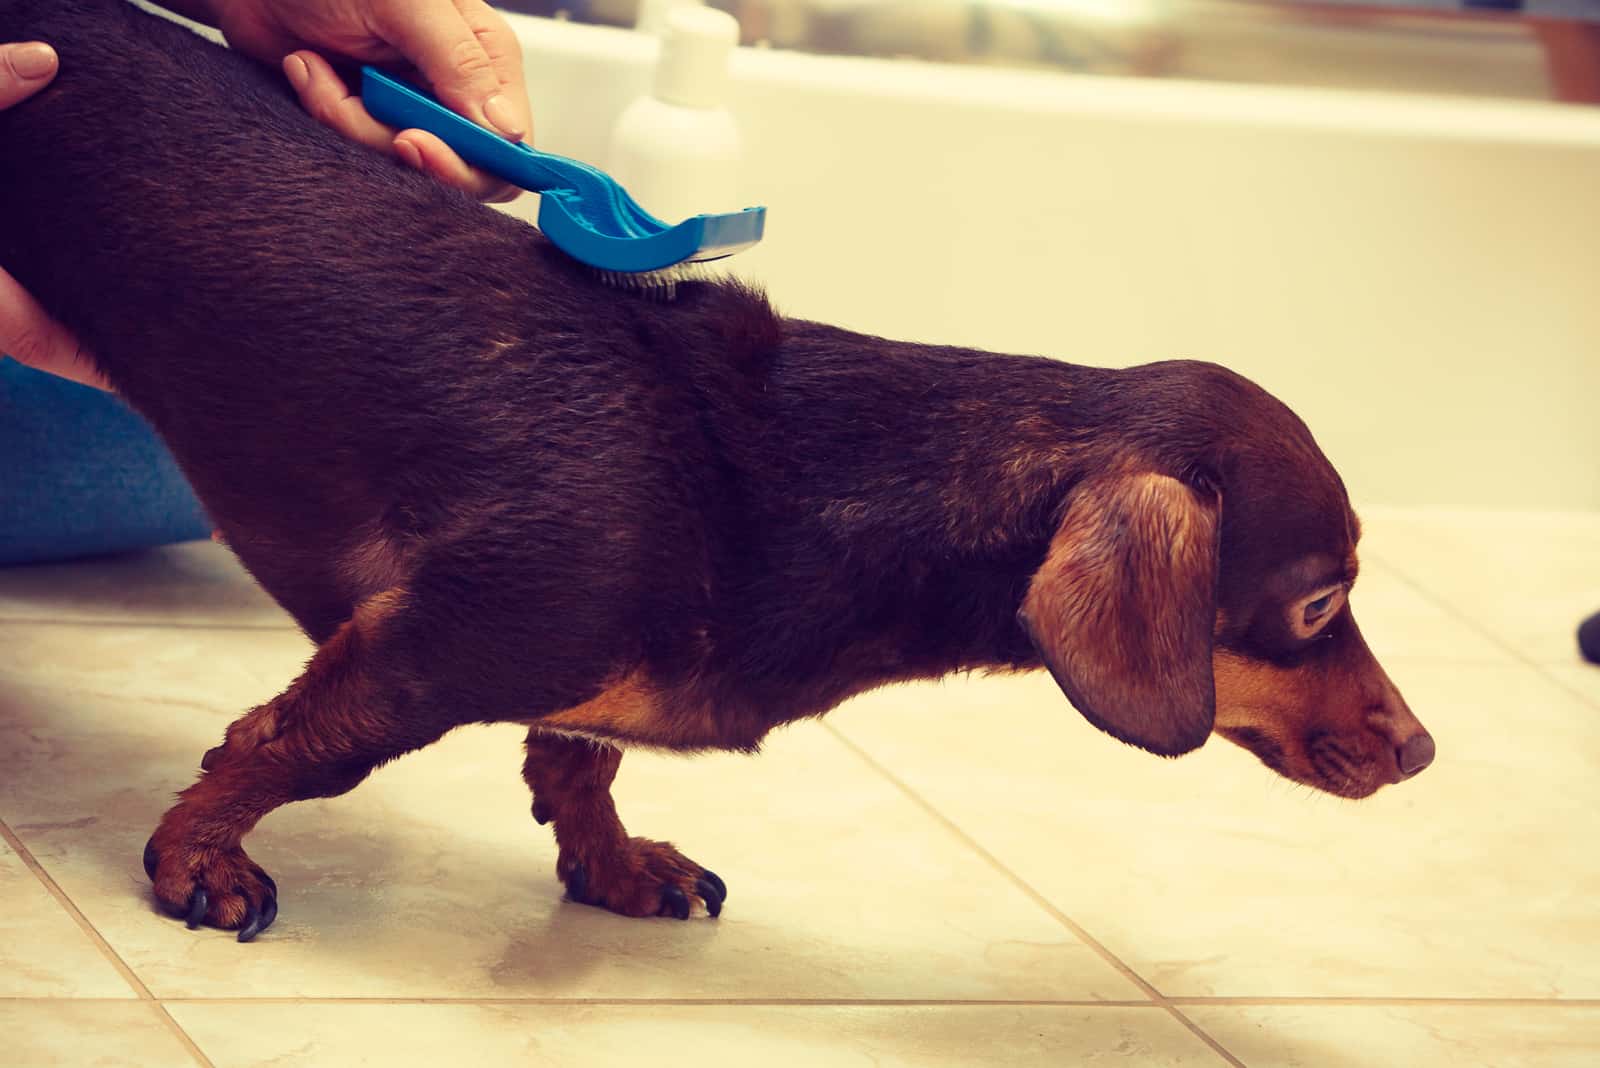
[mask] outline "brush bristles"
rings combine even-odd
[[[626,272],[590,267],[590,271],[604,283],[616,288],[636,291],[648,299],[665,302],[675,300],[677,283],[700,280],[707,278],[707,272],[702,265],[695,263],[681,263],[657,270],[641,272]]]

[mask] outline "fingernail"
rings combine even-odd
[[[36,42],[20,45],[13,49],[10,56],[11,66],[18,76],[27,80],[34,80],[46,77],[56,70],[58,62],[57,53],[48,45]]]
[[[398,140],[394,142],[395,150],[404,163],[420,172],[423,168],[423,162],[419,151],[411,142],[403,140]]]
[[[514,140],[520,140],[526,131],[520,127],[511,103],[504,95],[497,95],[490,98],[484,105],[484,113],[490,124],[505,136]]]
[[[289,55],[284,62],[284,69],[286,76],[297,93],[303,92],[310,79],[310,70],[304,59],[296,55]]]

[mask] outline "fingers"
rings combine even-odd
[[[55,51],[48,45],[37,42],[0,44],[0,109],[8,108],[24,100],[49,84],[58,70],[59,60]]]
[[[31,367],[105,390],[111,389],[89,359],[74,336],[45,313],[42,307],[4,270],[0,270],[0,351]]]
[[[520,139],[533,142],[533,122],[523,68],[522,45],[503,16],[483,0],[459,0],[462,14],[482,45],[494,68],[503,95],[508,101],[513,111],[512,124],[521,130]]]
[[[392,129],[372,118],[358,95],[353,94],[329,63],[314,51],[302,50],[290,54],[283,61],[284,72],[308,113],[347,138],[384,152],[389,152],[394,135]]]
[[[521,190],[468,165],[438,137],[426,131],[413,129],[404,131],[394,138],[393,146],[396,154],[411,167],[464,191],[482,202],[503,203],[516,199]]]
[[[51,319],[31,296],[5,271],[0,269],[0,354],[7,354],[32,367],[104,389],[110,388],[81,350],[79,343],[65,328]],[[0,109],[14,106],[48,85],[59,69],[59,57],[50,46],[36,42],[0,44]]]
[[[521,85],[519,50],[503,21],[478,0],[385,0],[374,5],[378,32],[419,69],[440,99],[449,107],[513,140],[521,140],[528,133],[526,94]]]
[[[460,189],[482,201],[503,202],[514,198],[521,191],[467,165],[457,154],[436,137],[421,130],[410,130],[400,133],[372,118],[359,98],[323,57],[307,49],[290,54],[284,61],[284,71],[309,114],[349,139],[398,157],[412,167]]]

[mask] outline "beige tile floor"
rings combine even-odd
[[[631,921],[560,900],[550,836],[528,818],[516,728],[466,730],[383,771],[346,798],[295,805],[267,819],[250,846],[284,890],[278,926],[249,947],[215,931],[190,932],[153,912],[138,856],[149,829],[233,716],[281,689],[308,655],[308,646],[217,546],[202,544],[75,566],[0,571],[0,1064],[19,1065],[683,1064],[846,1065],[1597,1065],[1600,1057],[1600,670],[1578,662],[1571,628],[1600,602],[1600,516],[1370,512],[1356,607],[1373,646],[1439,742],[1439,762],[1419,779],[1354,805],[1285,783],[1220,741],[1176,763],[1140,755],[1094,732],[1043,678],[962,679],[873,693],[818,723],[779,732],[760,758],[627,756],[618,803],[635,832],[672,838],[727,878],[733,893],[720,921]]]

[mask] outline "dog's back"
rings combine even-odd
[[[683,553],[704,557],[696,511],[680,494],[715,494],[704,429],[690,396],[706,373],[726,392],[726,353],[755,348],[775,330],[763,300],[730,286],[690,286],[671,310],[601,288],[529,228],[329,131],[302,113],[280,76],[118,0],[0,0],[0,39],[46,39],[62,54],[62,73],[47,91],[0,116],[0,262],[86,343],[114,384],[165,436],[223,532],[262,583],[320,638],[359,601],[408,573],[422,548],[490,523],[518,538],[530,524],[619,549],[594,565],[601,573],[649,567],[681,572]],[[677,554],[641,564],[643,550]]]

